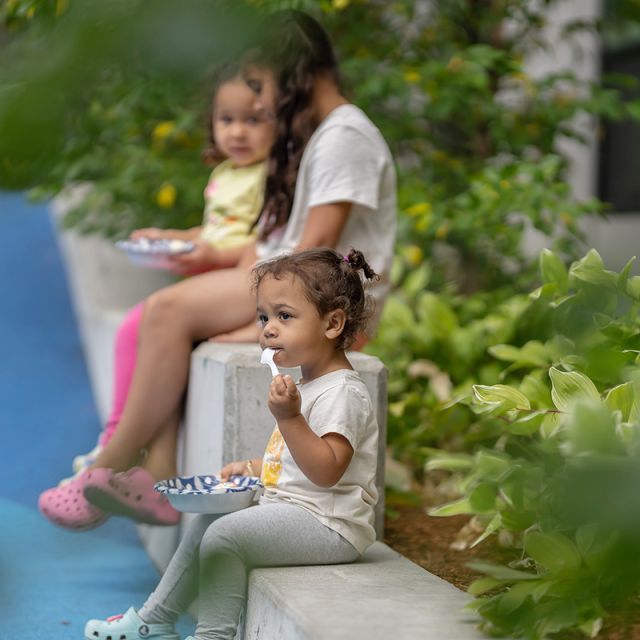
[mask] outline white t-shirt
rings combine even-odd
[[[299,505],[308,510],[324,524],[339,533],[361,553],[375,540],[374,509],[378,496],[375,480],[378,445],[378,426],[365,384],[354,370],[341,369],[299,385],[302,403],[301,412],[314,432],[319,436],[334,433],[344,436],[355,450],[350,464],[337,484],[330,488],[322,488],[312,483],[300,470],[291,455],[277,426],[272,433],[263,458],[261,478],[265,487],[261,502],[282,502]]]
[[[396,233],[396,174],[392,156],[386,143],[379,131],[362,110],[350,103],[334,109],[322,122],[310,138],[302,157],[297,179],[293,205],[288,224],[257,245],[257,260],[267,259],[294,250],[301,240],[309,209],[315,206],[337,202],[349,202],[353,203],[346,225],[335,248],[340,254],[347,254],[351,247],[360,250],[374,270],[380,275],[380,280],[371,282],[367,291],[375,300],[376,308],[370,323],[371,331],[377,326],[384,301],[390,289],[390,273]]]

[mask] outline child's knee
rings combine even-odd
[[[162,324],[172,317],[179,318],[184,311],[180,293],[173,285],[159,290],[151,294],[145,302],[143,321],[145,325],[154,324]]]
[[[203,535],[200,547],[200,556],[201,560],[208,559],[215,556],[222,556],[230,554],[240,555],[240,548],[238,542],[240,537],[230,521],[224,522],[229,519],[223,517],[211,523]]]

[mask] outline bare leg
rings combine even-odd
[[[236,267],[195,276],[155,293],[147,300],[140,328],[137,363],[127,401],[117,430],[96,461],[94,466],[111,468],[117,471],[126,470],[138,462],[141,449],[147,446],[165,428],[175,429],[175,416],[180,407],[187,383],[191,353],[194,342],[247,325],[255,315],[255,301],[249,289],[248,271]]]
[[[177,435],[181,416],[181,412],[177,412],[162,428],[146,448],[147,454],[141,466],[147,469],[155,479],[163,479],[173,477],[177,475],[176,461],[177,445]]]

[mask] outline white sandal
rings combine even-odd
[[[126,613],[110,617],[105,620],[89,620],[86,624],[84,632],[85,640],[181,640],[172,624],[148,624],[141,619],[132,606]]]

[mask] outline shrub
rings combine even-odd
[[[499,384],[475,385],[465,401],[474,413],[477,423],[489,425],[498,436],[496,446],[454,455],[433,451],[426,470],[448,469],[458,474],[459,499],[431,510],[433,515],[472,514],[485,529],[473,545],[495,534],[513,543],[513,561],[508,567],[483,563],[471,565],[486,576],[473,582],[469,592],[479,597],[472,606],[484,617],[483,628],[493,634],[536,639],[567,630],[580,630],[595,637],[607,615],[627,609],[640,592],[640,505],[636,489],[640,474],[640,276],[629,276],[632,260],[620,274],[605,269],[597,252],[593,250],[566,270],[557,256],[547,250],[541,255],[542,286],[532,294],[529,305],[548,317],[548,330],[521,346],[497,343],[488,350],[496,362],[502,363]]]

